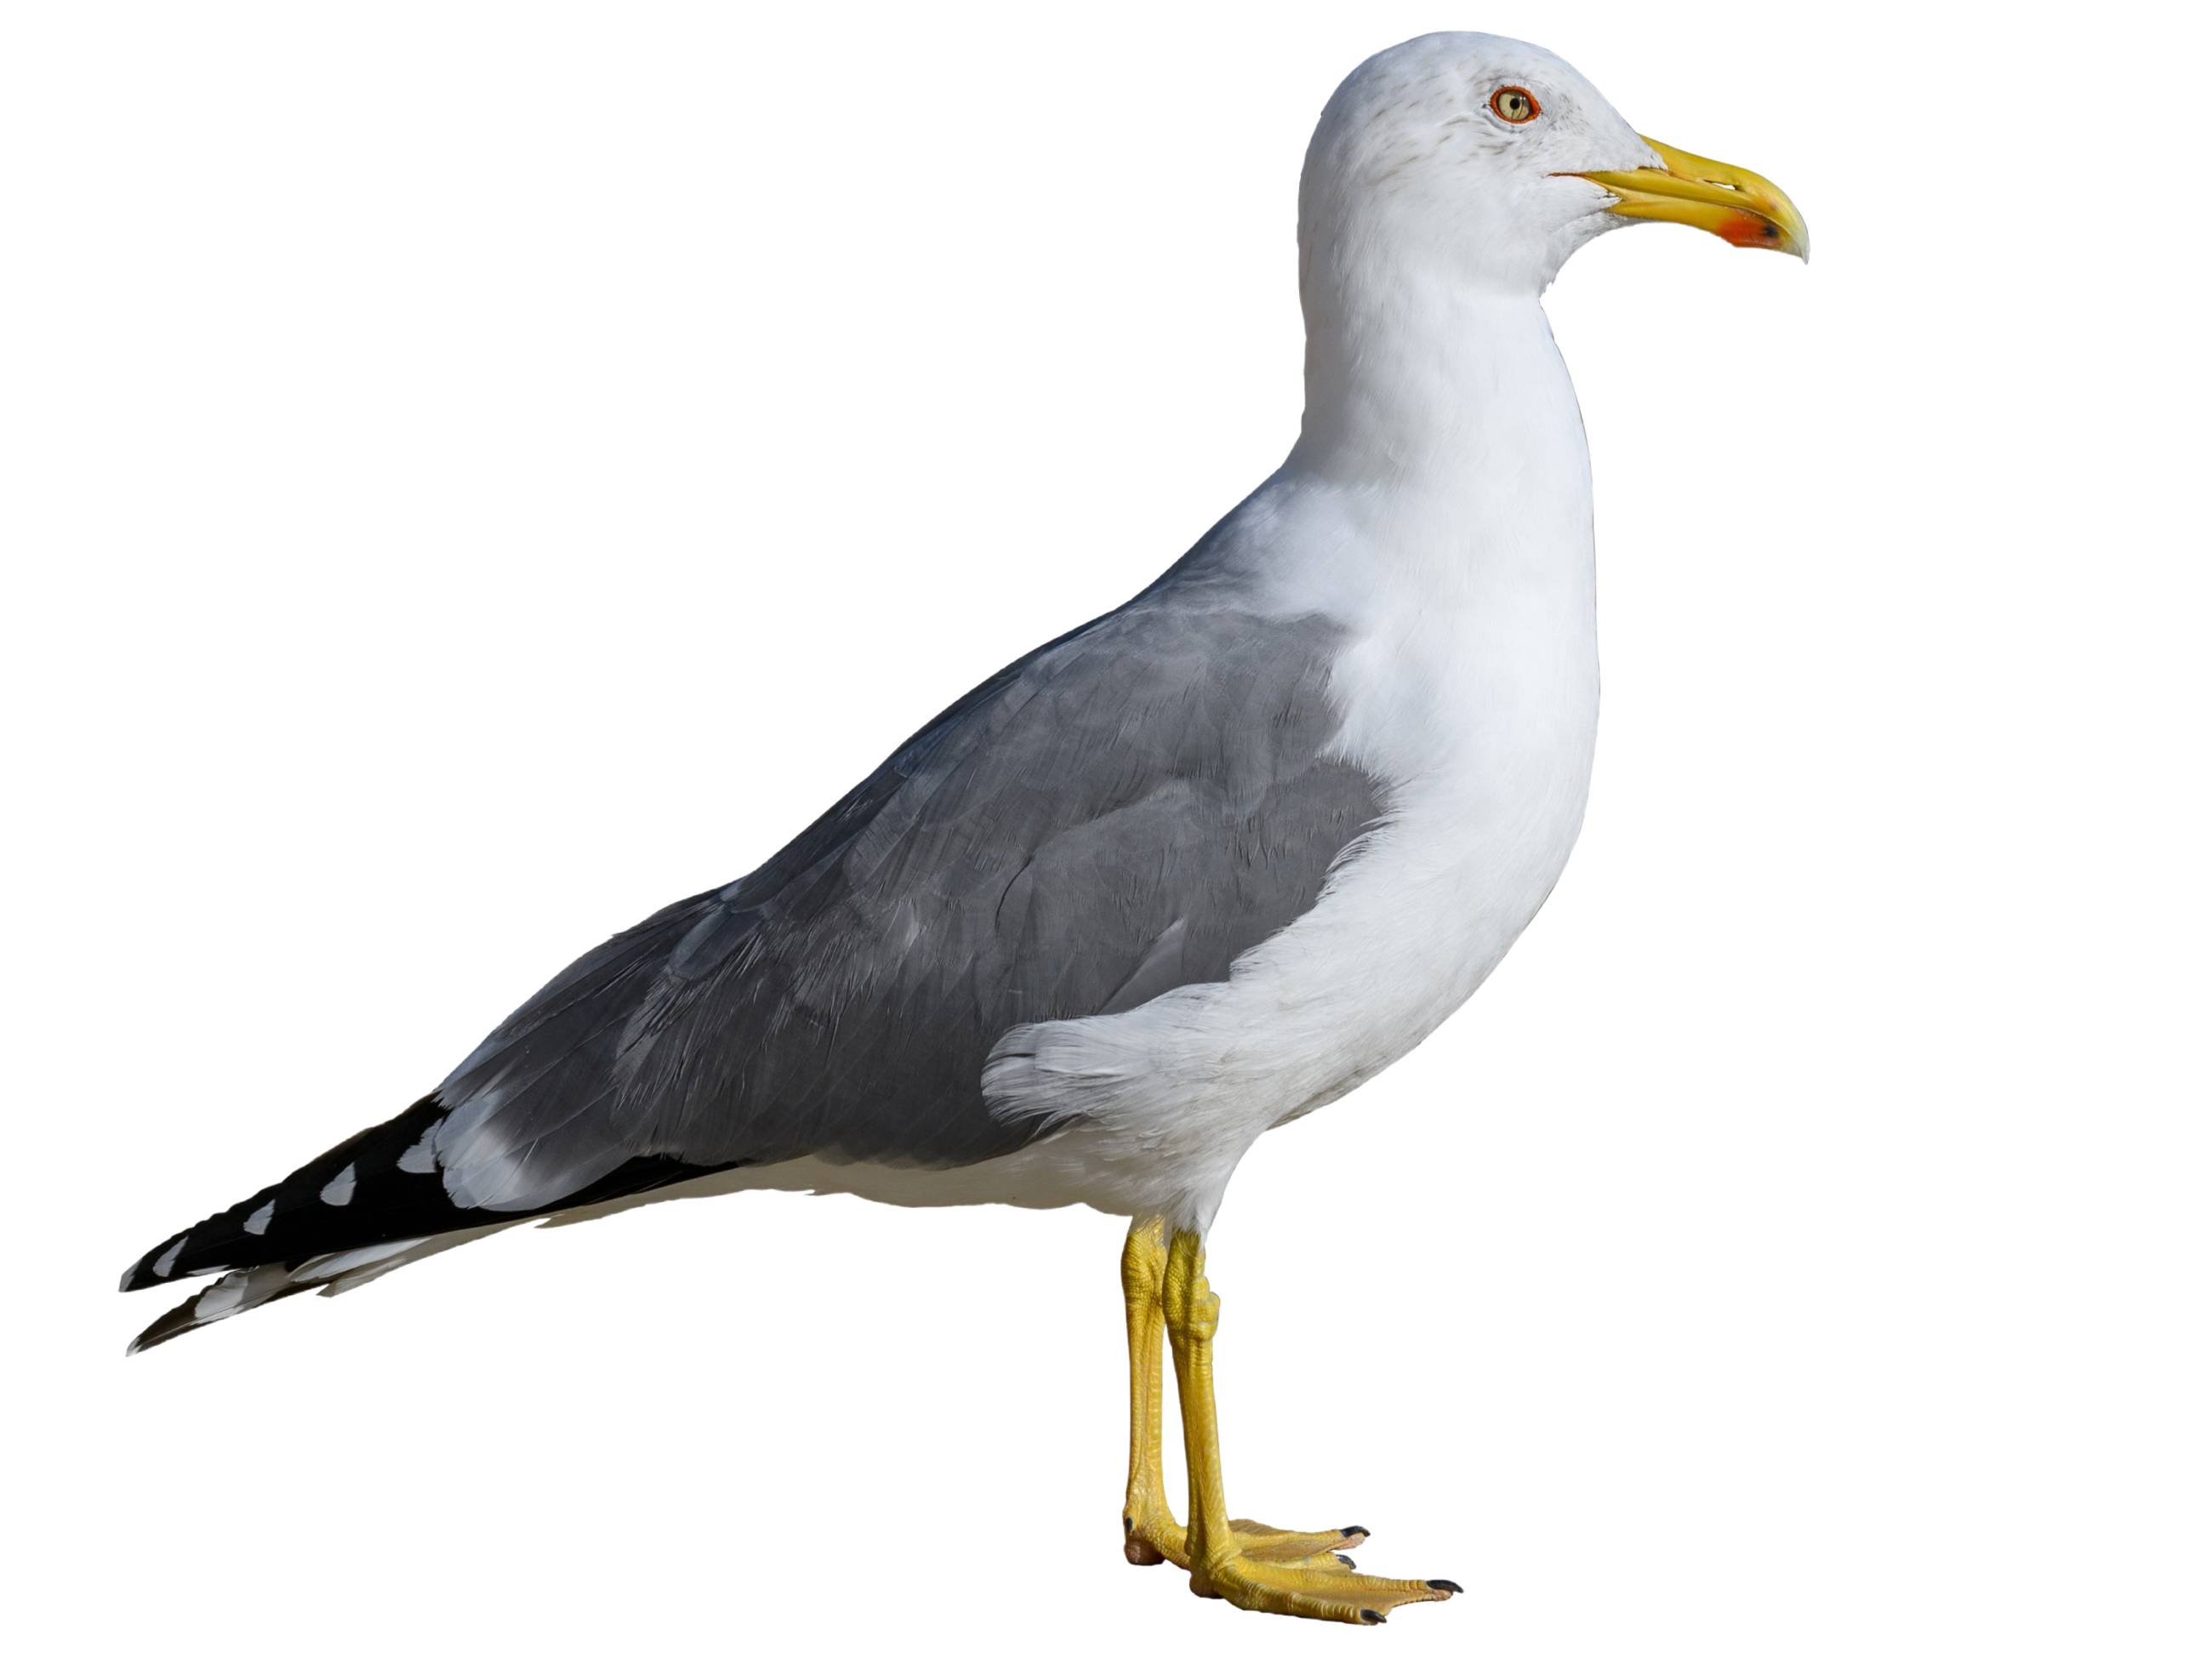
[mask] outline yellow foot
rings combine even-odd
[[[1340,1571],[1349,1569],[1349,1560],[1337,1553],[1364,1544],[1370,1534],[1364,1527],[1351,1526],[1319,1533],[1284,1531],[1255,1522],[1239,1520],[1230,1522],[1241,1553],[1252,1559],[1280,1564],[1300,1563],[1325,1566]]]
[[[1364,1528],[1353,1526],[1315,1532],[1291,1532],[1246,1520],[1236,1520],[1230,1523],[1239,1550],[1254,1559],[1279,1563],[1300,1563],[1340,1571],[1350,1565],[1336,1553],[1362,1545],[1370,1534]],[[1189,1564],[1187,1529],[1169,1516],[1125,1516],[1125,1556],[1133,1565],[1154,1565],[1168,1560],[1188,1570]]]
[[[1353,1571],[1347,1559],[1332,1554],[1291,1563],[1256,1559],[1248,1553],[1234,1553],[1192,1571],[1191,1589],[1200,1595],[1222,1598],[1242,1609],[1352,1623],[1381,1624],[1397,1607],[1416,1602],[1446,1600],[1461,1589],[1449,1580],[1396,1580]]]

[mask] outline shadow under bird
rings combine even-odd
[[[1363,1529],[1287,1530],[1231,1518],[1218,1449],[1212,1371],[1219,1304],[1205,1279],[1203,1242],[1233,1170],[1260,1134],[1335,1100],[1410,1051],[1475,990],[1538,910],[1562,871],[1584,813],[1598,709],[1590,477],[1577,401],[1539,301],[1567,257],[1601,233],[1639,219],[1687,223],[1741,246],[1806,253],[1803,221],[1766,179],[1641,137],[1572,67],[1540,48],[1484,34],[1434,33],[1360,64],[1329,99],[1307,152],[1298,205],[1307,399],[1300,436],[1282,466],[1142,593],[1002,669],[934,719],[765,865],[723,887],[679,901],[577,959],[504,1021],[424,1099],[148,1252],[123,1278],[125,1291],[222,1274],[140,1335],[143,1348],[310,1288],[332,1292],[529,1218],[585,1219],[646,1200],[766,1187],[855,1193],[896,1203],[1087,1204],[1133,1219],[1123,1252],[1133,1429],[1122,1530],[1128,1559],[1184,1566],[1193,1589],[1252,1609],[1369,1624],[1457,1585],[1360,1574],[1341,1553]],[[1173,1358],[1189,1476],[1187,1521],[1174,1518],[1161,1471],[1163,1346]]]

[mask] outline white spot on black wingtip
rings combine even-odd
[[[228,1316],[241,1309],[252,1282],[252,1275],[246,1270],[238,1270],[226,1274],[213,1285],[201,1293],[191,1306],[195,1323],[203,1324]]]
[[[416,1142],[408,1148],[398,1158],[397,1166],[400,1171],[410,1174],[427,1174],[434,1172],[436,1167],[434,1152],[431,1143],[439,1126],[434,1121]]]
[[[273,1217],[275,1205],[272,1198],[257,1209],[244,1221],[244,1230],[249,1234],[258,1236],[265,1232]]]
[[[167,1278],[171,1272],[184,1246],[189,1240],[190,1233],[179,1236],[151,1264],[151,1271],[156,1278]]]
[[[343,1206],[349,1204],[354,1194],[356,1181],[356,1166],[349,1163],[320,1189],[319,1197],[324,1203],[336,1206]]]
[[[365,1246],[313,1257],[289,1273],[292,1284],[313,1285],[365,1273],[370,1276],[399,1263],[396,1259],[426,1242],[419,1237]],[[337,1283],[325,1285],[325,1295],[344,1287]]]

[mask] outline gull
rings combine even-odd
[[[1669,221],[1802,258],[1804,222],[1767,179],[1639,137],[1578,72],[1544,49],[1482,33],[1432,33],[1362,63],[1328,99],[1306,155],[1298,203],[1307,401],[1286,461],[1148,588],[983,680],[750,874],[675,903],[580,957],[510,1015],[420,1102],[149,1251],[124,1276],[125,1291],[222,1274],[140,1335],[134,1351],[311,1288],[331,1294],[520,1222],[588,1220],[645,1201],[763,1188],[852,1193],[898,1204],[1087,1205],[1131,1220],[1121,1257],[1128,1343],[1132,1441],[1121,1527],[1127,1560],[1184,1567],[1191,1589],[1250,1609],[1365,1624],[1459,1586],[1359,1573],[1343,1553],[1365,1529],[1289,1530],[1231,1518],[1219,1454],[1212,1371],[1220,1304],[1206,1276],[1204,1243],[1233,1171],[1260,1135],[1341,1097],[1410,1051],[1477,990],[1560,877],[1584,815],[1598,710],[1591,488],[1581,415],[1540,297],[1577,247],[1632,221]],[[1172,1355],[1188,1474],[1187,1521],[1176,1520],[1162,1474],[1163,1346]]]

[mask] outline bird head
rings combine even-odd
[[[1479,33],[1434,33],[1389,48],[1356,68],[1329,100],[1310,146],[1300,189],[1300,239],[1307,282],[1341,280],[1364,263],[1441,264],[1453,280],[1486,289],[1541,292],[1573,251],[1605,231],[1636,221],[1670,221],[1706,230],[1735,245],[1808,255],[1805,222],[1786,195],[1759,175],[1641,137],[1582,75],[1552,52],[1518,41]]]

